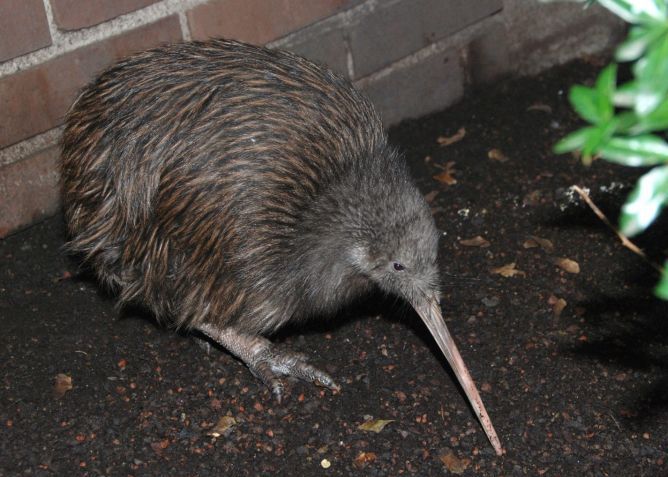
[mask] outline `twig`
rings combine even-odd
[[[632,242],[623,234],[613,226],[609,220],[591,199],[586,191],[576,185],[571,186],[571,188],[576,191],[603,223],[615,233],[622,243],[622,245],[638,255],[648,264],[653,268],[660,273],[663,273],[663,268],[659,265],[649,260],[644,252],[636,245]]]

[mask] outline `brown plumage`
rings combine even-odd
[[[69,248],[82,255],[103,282],[118,292],[121,302],[142,302],[160,319],[205,333],[242,359],[280,397],[283,388],[278,376],[288,374],[336,388],[335,381],[294,354],[278,352],[261,334],[270,333],[288,322],[334,314],[344,304],[374,288],[400,296],[414,306],[450,360],[498,452],[500,447],[474,386],[440,316],[438,306],[437,232],[429,209],[410,177],[402,158],[388,145],[380,120],[369,101],[346,80],[299,56],[222,39],[166,46],[131,56],[108,69],[83,91],[67,116],[62,147],[63,204],[71,238]]]

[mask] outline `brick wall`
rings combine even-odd
[[[0,0],[0,238],[58,210],[58,142],[63,116],[79,89],[99,71],[122,56],[166,42],[222,36],[288,49],[330,66],[364,89],[380,110],[386,125],[444,108],[456,101],[471,84],[483,84],[507,73],[530,73],[585,53],[593,53],[610,47],[621,32],[620,24],[599,9],[582,12],[581,7],[572,5],[545,5],[529,0],[8,0]]]

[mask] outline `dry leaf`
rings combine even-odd
[[[358,426],[358,429],[365,431],[373,432],[378,433],[382,431],[386,425],[387,425],[395,420],[389,420],[378,419],[367,421]]]
[[[548,304],[552,306],[554,316],[559,317],[564,309],[567,305],[567,301],[562,298],[559,298],[554,295],[551,295],[548,300]]]
[[[501,267],[492,269],[491,273],[495,274],[499,274],[504,277],[512,277],[516,275],[527,276],[525,272],[515,268],[516,264],[514,261]]]
[[[61,276],[52,280],[53,283],[57,283],[62,281],[67,280],[72,278],[72,274],[68,271],[64,271]]]
[[[554,258],[553,263],[566,272],[576,274],[580,272],[580,268],[578,262],[567,258]]]
[[[467,469],[470,464],[470,459],[464,458],[461,459],[454,455],[454,454],[450,449],[444,454],[439,455],[439,458],[443,464],[444,464],[448,471],[458,475],[463,473]]]
[[[489,159],[504,163],[508,161],[509,159],[503,152],[498,149],[495,148],[488,151],[488,157]]]
[[[435,190],[433,190],[425,195],[425,201],[429,204],[431,204],[439,193],[439,191]]]
[[[554,249],[553,243],[547,239],[535,236],[530,236],[523,244],[524,249],[539,247],[543,249],[548,252],[552,252]]]
[[[454,167],[455,163],[454,161],[450,161],[446,163],[446,164],[441,173],[433,176],[433,178],[444,184],[448,185],[452,185],[458,182],[453,176],[454,172]]]
[[[66,392],[72,389],[72,378],[65,374],[60,373],[56,375],[55,379],[54,388],[54,393],[57,398],[63,397]]]
[[[151,443],[150,446],[155,453],[161,456],[162,456],[163,451],[170,445],[170,441],[167,439],[163,439],[163,440]]]
[[[377,455],[373,452],[360,452],[358,456],[354,460],[353,465],[357,468],[363,468],[368,464],[373,462],[377,459]]]
[[[218,437],[236,425],[237,423],[234,417],[226,415],[220,418],[215,426],[206,433],[206,434],[214,437]]]
[[[543,103],[537,102],[538,103],[534,103],[527,108],[527,111],[541,111],[550,114],[552,113],[552,108],[548,105]]]
[[[490,242],[481,236],[477,236],[469,239],[463,239],[458,242],[464,246],[479,247],[484,248],[490,246]]]
[[[464,127],[462,127],[453,135],[448,137],[440,136],[437,138],[437,142],[441,147],[445,147],[455,143],[463,139],[466,135],[466,131]]]

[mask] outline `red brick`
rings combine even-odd
[[[44,8],[43,0],[1,0],[0,5],[0,61],[4,61],[36,50],[51,45],[51,38]]]
[[[276,39],[358,2],[358,0],[214,0],[205,4],[197,6],[187,13],[188,20],[192,35],[194,39],[204,39],[212,37],[223,37],[236,39],[256,44],[263,44]]]
[[[65,30],[74,30],[92,26],[144,7],[156,2],[157,0],[57,0],[51,0],[55,21],[59,28]]]
[[[414,118],[440,110],[451,105],[462,97],[464,90],[465,73],[458,59],[459,53],[455,47],[445,52],[436,53],[429,56],[416,63],[394,68],[385,75],[377,79],[369,79],[358,81],[357,86],[364,90],[379,112],[386,127],[399,123],[403,119]]]
[[[52,147],[23,160],[0,168],[0,224],[0,238],[6,237],[10,233],[33,223],[56,212],[59,206],[59,175],[58,168],[59,148]]]
[[[0,147],[4,147],[55,127],[61,123],[65,113],[74,99],[79,89],[84,85],[97,73],[117,59],[130,53],[163,43],[182,39],[177,16],[172,16],[138,29],[71,52],[38,66],[7,77],[0,80],[0,109],[4,118],[11,118],[11,121],[0,121]]]

